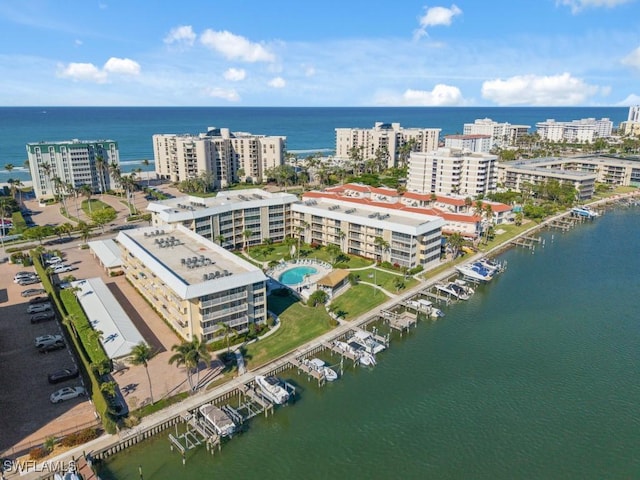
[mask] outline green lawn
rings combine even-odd
[[[352,285],[346,292],[335,299],[331,304],[334,309],[335,313],[341,316],[347,320],[351,320],[371,310],[377,306],[387,301],[388,297],[381,291],[369,285],[360,284],[356,285]]]
[[[256,368],[291,351],[328,331],[332,328],[330,324],[331,319],[323,307],[310,308],[304,305],[290,296],[282,297],[271,295],[268,299],[268,309],[280,317],[281,324],[277,331],[268,337],[246,346],[243,351],[248,368]]]
[[[97,199],[93,199],[87,200],[83,200],[81,206],[82,210],[90,217],[90,212],[94,212],[98,210],[105,209],[112,209],[111,206]],[[89,206],[90,203],[90,208]]]
[[[370,268],[370,269],[356,271],[355,274],[359,276],[361,281],[370,283],[374,283],[388,291],[394,293],[400,293],[404,290],[409,289],[416,285],[418,281],[412,277],[405,279],[402,273],[395,273],[379,269]],[[397,279],[403,280],[405,287],[398,292],[395,283]]]

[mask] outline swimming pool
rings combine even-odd
[[[316,268],[307,266],[299,266],[288,270],[282,273],[278,279],[282,283],[286,285],[295,285],[299,284],[303,282],[306,275],[315,274],[319,271]]]

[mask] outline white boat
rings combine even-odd
[[[354,334],[351,340],[362,346],[365,351],[374,355],[384,350],[387,347],[383,344],[375,340],[372,333],[362,330],[357,330]]]
[[[433,304],[431,301],[424,299],[420,299],[416,301],[418,308],[426,312],[429,316],[433,318],[438,318],[446,316],[441,310],[433,306]]]
[[[269,400],[276,404],[283,404],[287,402],[289,398],[289,394],[285,388],[281,386],[281,383],[278,378],[271,376],[267,377],[265,376],[259,375],[255,377],[255,381],[264,396]]]
[[[376,362],[374,354],[366,350],[366,348],[358,342],[352,339],[348,343],[358,360],[358,363],[365,366],[375,366],[377,362]]]
[[[236,426],[232,419],[220,408],[211,404],[205,404],[198,408],[203,417],[219,436],[226,437],[233,435],[236,429]]]
[[[464,276],[471,279],[486,282],[492,280],[492,276],[490,271],[478,264],[464,265],[459,265],[455,267],[458,272]]]
[[[589,207],[583,206],[572,207],[571,212],[572,214],[583,217],[592,218],[599,216],[599,213],[590,209]]]
[[[465,287],[461,286],[454,282],[450,282],[447,287],[454,291],[458,299],[463,300],[468,300],[470,297],[470,295]]]
[[[465,280],[461,279],[457,279],[453,281],[458,285],[464,288],[467,294],[471,296],[475,293],[475,291]]]
[[[325,362],[318,358],[313,358],[311,359],[305,359],[304,363],[310,367],[310,368],[323,374],[325,379],[330,382],[334,381],[338,378],[338,374],[334,370],[327,366]]]
[[[493,274],[501,272],[504,268],[502,264],[498,263],[487,258],[482,258],[476,262],[488,270]]]
[[[445,293],[451,297],[457,298],[461,300],[469,300],[469,295],[463,291],[462,287],[453,283],[437,283],[434,285],[439,292]]]

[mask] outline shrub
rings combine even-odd
[[[111,271],[109,275],[111,276],[109,277],[115,277],[124,275],[124,271]]]
[[[47,453],[45,449],[41,447],[35,447],[37,448],[32,448],[29,452],[29,458],[32,460],[39,460],[47,456]]]
[[[414,267],[406,272],[410,275],[415,275],[423,271],[424,269],[425,268],[421,265],[418,265]]]
[[[390,269],[395,267],[388,261],[385,261],[380,263],[380,266],[383,268]]]

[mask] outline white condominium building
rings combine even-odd
[[[492,148],[494,146],[505,147],[511,145],[515,145],[519,137],[526,135],[531,127],[527,125],[513,125],[509,123],[500,123],[487,118],[482,119],[477,119],[472,123],[465,123],[463,129],[463,135],[489,135],[491,138],[490,143]]]
[[[178,197],[149,203],[147,208],[152,214],[152,224],[158,227],[165,225],[181,224],[207,239],[229,249],[239,249],[265,243],[266,239],[276,242],[282,242],[286,235],[291,235],[291,204],[298,201],[298,196],[287,193],[271,193],[256,188],[246,190],[221,191],[214,197],[203,198],[191,196]]]
[[[620,134],[623,135],[636,136],[640,136],[640,105],[636,105],[629,108],[628,120],[625,122],[621,122],[620,127]]]
[[[153,134],[155,170],[160,177],[175,182],[197,177],[204,172],[210,174],[213,187],[219,189],[239,181],[251,183],[262,183],[265,178],[267,170],[283,164],[287,137],[254,135],[242,132],[231,132],[226,128],[216,128],[210,127],[207,132],[196,135]]]
[[[75,139],[69,141],[28,143],[26,147],[32,181],[36,198],[41,199],[53,198],[57,193],[65,193],[68,184],[75,189],[83,185],[89,185],[93,192],[103,192],[113,188],[113,181],[109,172],[112,165],[119,166],[119,154],[117,141],[110,140],[84,141]]]
[[[387,261],[391,263],[410,268],[420,265],[427,269],[439,264],[443,219],[435,216],[402,210],[403,204],[391,204],[386,208],[379,204],[373,204],[364,199],[358,201],[354,198],[338,199],[322,192],[308,192],[303,197],[303,201],[292,205],[294,220],[294,230],[305,243],[324,245],[334,244],[347,253],[374,259],[380,262]]]
[[[470,152],[485,153],[489,153],[492,147],[491,136],[478,134],[470,134],[466,135],[449,135],[445,136],[445,148],[452,148],[469,151]]]
[[[497,156],[485,153],[469,153],[462,150],[450,148],[440,148],[436,151],[427,153],[412,152],[409,161],[409,167],[407,185],[407,191],[419,193],[451,194],[472,196],[483,195],[496,191],[497,185]]]
[[[359,149],[359,154],[364,162],[374,159],[381,154],[386,161],[385,167],[399,166],[407,158],[403,158],[403,146],[410,142],[413,142],[412,151],[425,152],[437,149],[441,129],[433,128],[402,128],[399,123],[388,123],[376,122],[373,129],[351,128],[336,128],[336,152],[335,157],[343,160],[350,159],[354,148]]]
[[[556,142],[565,141],[575,143],[593,143],[596,138],[605,138],[611,136],[613,128],[613,122],[607,118],[603,118],[599,120],[592,118],[585,118],[587,119],[575,120],[568,122],[557,122],[552,119],[536,123],[537,132],[541,140]]]
[[[117,239],[123,250],[123,267],[127,278],[156,309],[176,332],[187,341],[197,336],[207,341],[224,336],[227,326],[239,333],[246,332],[252,324],[263,323],[267,320],[266,277],[262,270],[221,247],[180,225],[159,228],[149,227],[119,232]]]

